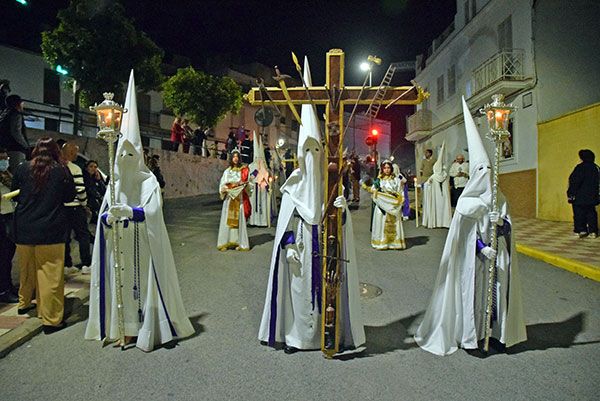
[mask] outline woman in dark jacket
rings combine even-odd
[[[595,239],[598,235],[598,218],[596,210],[596,205],[600,204],[599,184],[600,176],[600,168],[594,163],[596,155],[590,150],[584,149],[579,151],[579,156],[582,162],[577,165],[569,177],[569,185],[567,193],[569,203],[572,203],[574,218],[574,232],[578,234],[580,238],[588,236]]]
[[[24,314],[35,307],[31,303],[35,290],[37,302],[37,314],[42,320],[44,332],[48,334],[66,327],[63,320],[64,310],[64,262],[65,240],[67,224],[64,203],[72,200],[76,194],[73,179],[62,158],[58,145],[51,138],[41,138],[32,153],[32,161],[19,165],[14,175],[12,185],[13,190],[20,190],[14,215],[13,232],[20,271],[20,280],[18,314]]]

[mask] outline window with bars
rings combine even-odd
[[[438,105],[444,102],[444,75],[442,75],[437,78],[437,103]]]
[[[453,65],[447,70],[448,79],[447,77],[448,83],[448,98],[456,93],[456,67],[457,66]]]
[[[470,11],[469,2],[468,0],[464,2],[464,17],[465,25],[467,25],[470,20]]]
[[[509,16],[498,25],[498,46],[500,51],[507,49],[512,49],[512,25],[511,16]]]
[[[471,20],[477,13],[477,7],[476,0],[471,0]]]

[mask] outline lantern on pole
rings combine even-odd
[[[115,144],[121,135],[120,130],[123,113],[128,111],[114,101],[113,100],[114,93],[104,93],[104,100],[100,105],[96,104],[89,109],[97,114],[97,122],[99,129],[97,137],[107,142],[108,148],[110,183],[109,181],[110,201],[110,206],[116,205],[115,184],[114,180]],[[112,229],[112,243],[114,255],[114,266],[119,337],[119,344],[124,350],[125,342],[125,328],[122,291],[122,281],[121,277],[122,265],[120,258],[119,244],[120,232],[119,222],[114,222]]]
[[[508,126],[510,115],[515,109],[511,104],[505,104],[503,100],[504,96],[500,94],[496,94],[492,96],[492,103],[486,105],[480,109],[480,113],[485,115],[487,119],[489,127],[487,138],[493,142],[495,146],[492,191],[492,212],[498,214],[498,189],[499,163],[503,142],[507,140],[510,136]],[[492,330],[492,320],[493,294],[496,289],[496,257],[490,261],[488,272],[488,279],[486,305],[484,351],[488,353],[489,347],[489,341]],[[497,251],[497,231],[496,222],[490,223],[490,231],[491,246],[494,251]]]

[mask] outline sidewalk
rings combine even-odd
[[[540,220],[528,218],[514,217],[513,222],[515,227],[517,251],[521,253],[596,281],[600,281],[600,238],[593,239],[589,238],[580,239],[572,232],[572,223]]]
[[[42,325],[41,320],[37,318],[36,309],[29,312],[29,315],[17,315],[17,304],[0,304],[0,358],[4,357],[11,351],[30,339],[42,331]],[[81,307],[87,300],[89,296],[89,287],[90,275],[83,275],[80,273],[65,275],[65,318],[68,324],[72,322],[77,316],[77,309]]]

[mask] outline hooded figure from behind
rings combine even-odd
[[[488,268],[491,259],[496,258],[496,275],[493,288],[492,325],[492,337],[507,347],[526,340],[526,332],[521,301],[521,288],[511,219],[506,200],[499,190],[498,195],[499,213],[492,213],[492,172],[490,162],[468,107],[463,98],[463,109],[470,159],[470,179],[458,201],[455,213],[450,226],[431,299],[422,321],[415,334],[416,343],[426,351],[439,355],[449,355],[460,347],[466,349],[476,349],[485,335],[485,313],[487,298]],[[498,229],[498,244],[496,253],[489,245],[491,223]]]
[[[126,337],[136,341],[136,346],[145,351],[151,351],[155,346],[192,335],[194,330],[188,318],[182,301],[174,259],[162,212],[162,199],[160,187],[155,176],[150,172],[144,163],[139,127],[134,77],[132,70],[124,107],[129,111],[123,115],[122,135],[117,145],[115,165],[115,189],[116,205],[110,205],[110,187],[106,190],[97,227],[93,253],[89,315],[85,339],[114,340],[119,339],[119,333],[114,270],[115,257],[110,231],[118,224],[120,228],[121,273],[123,304]]]

